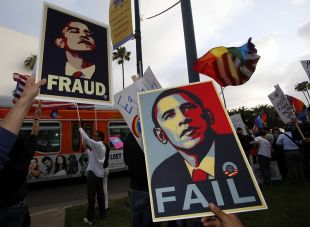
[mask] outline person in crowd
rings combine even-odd
[[[276,142],[278,138],[281,133],[279,128],[278,127],[274,127],[272,130],[272,133],[274,137],[274,143],[272,145],[273,149],[275,153],[276,160],[279,167],[280,172],[283,177],[286,177],[287,175],[287,167],[286,162],[285,160],[283,151],[282,146],[278,145]]]
[[[1,171],[5,163],[9,159],[8,155],[10,151],[14,144],[23,121],[29,110],[32,104],[34,99],[37,95],[40,87],[46,83],[46,79],[42,80],[35,84],[35,79],[32,75],[26,82],[24,90],[20,98],[16,104],[15,104],[2,121],[0,125],[0,171]]]
[[[99,208],[99,214],[102,219],[106,216],[105,201],[103,189],[104,165],[105,156],[106,148],[103,142],[104,138],[104,134],[100,131],[96,131],[94,135],[94,139],[90,138],[81,127],[81,123],[79,121],[79,129],[83,144],[89,158],[87,169],[87,193],[88,203],[87,214],[83,221],[86,224],[92,225],[94,223],[95,213],[95,199],[97,195],[97,200]]]
[[[256,134],[255,140],[251,143],[259,145],[258,146],[258,150],[257,155],[258,153],[258,159],[260,167],[261,170],[264,178],[264,180],[263,184],[270,185],[271,183],[270,160],[271,162],[271,143],[266,139],[263,137],[266,135],[265,131],[258,128],[254,131],[255,136]]]
[[[103,166],[104,170],[103,185],[104,194],[105,202],[105,210],[107,211],[109,208],[109,204],[108,189],[108,185],[109,167],[109,162],[110,148],[108,144],[105,144],[106,149],[105,158]]]
[[[277,145],[281,145],[283,148],[283,150],[285,158],[289,173],[289,177],[292,182],[298,184],[303,182],[302,158],[302,157],[300,149],[301,141],[299,140],[295,140],[293,137],[293,126],[289,124],[285,126],[285,132],[279,136],[276,142]]]
[[[35,151],[37,137],[39,130],[39,119],[41,111],[40,112],[40,105],[35,112],[33,126],[30,135],[23,134],[19,134],[9,154],[9,160],[5,162],[0,174],[0,180],[1,184],[0,191],[0,227],[30,227],[30,217],[27,205],[25,201],[27,194],[27,178],[29,166],[34,155]]]
[[[62,176],[67,175],[67,164],[66,157],[62,155],[58,155],[55,160],[55,165],[54,176]]]
[[[249,158],[250,152],[253,147],[253,146],[250,142],[254,141],[253,137],[249,135],[244,135],[243,133],[243,129],[240,127],[238,127],[236,131],[241,144],[246,155],[248,160],[249,160]]]
[[[130,184],[131,196],[131,201],[132,227],[154,227],[158,225],[152,221],[150,202],[148,187],[147,176],[145,161],[144,153],[131,132],[126,138],[124,142],[124,150],[123,148],[124,155],[124,159],[125,163],[128,167],[129,171]]]
[[[29,168],[29,172],[28,175],[29,179],[32,179],[39,178],[41,174],[40,165],[39,167],[38,159],[34,157],[33,157],[30,162]]]
[[[234,214],[227,214],[214,204],[213,203],[209,203],[208,208],[209,206],[210,211],[214,213],[216,215],[214,216],[201,218],[201,223],[206,227],[244,227],[239,218]]]

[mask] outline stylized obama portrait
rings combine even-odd
[[[80,22],[76,21],[69,21],[66,26],[62,29],[61,36],[55,39],[55,43],[58,48],[64,49],[67,60],[65,67],[65,75],[89,79],[92,77],[95,71],[96,67],[94,63],[91,60],[87,59],[87,54],[94,51],[96,47],[95,42],[92,31],[88,27],[88,26]]]
[[[64,102],[69,96],[76,100],[82,100],[85,104],[84,100],[89,100],[100,103],[101,101],[110,102],[110,55],[110,46],[107,28],[101,25],[61,11],[62,10],[52,8],[47,4],[45,11],[45,31],[43,35],[44,39],[41,44],[44,53],[40,55],[41,69],[41,79],[46,78],[47,82],[46,86],[42,87],[40,94],[49,96],[51,95],[64,98]]]
[[[218,118],[205,104],[191,89],[174,88],[163,91],[157,96],[150,110],[153,126],[152,130],[150,124],[145,128],[144,121],[150,117],[143,118],[143,98],[139,97],[143,126],[143,130],[148,131],[153,130],[153,135],[164,146],[171,146],[176,152],[165,159],[149,174],[151,185],[154,217],[159,219],[168,217],[174,219],[174,216],[193,215],[199,213],[208,212],[208,202],[214,202],[224,210],[231,209],[237,211],[244,208],[263,206],[263,201],[257,191],[258,187],[253,181],[232,131],[219,134],[212,128],[218,121],[226,118]],[[162,146],[156,147],[148,148],[148,139],[144,140],[149,164],[156,155],[160,155]],[[209,81],[209,86],[197,93],[207,97],[211,86]],[[203,84],[197,86],[197,90],[203,88]],[[221,107],[220,111],[224,111]]]

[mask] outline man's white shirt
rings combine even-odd
[[[95,141],[90,138],[89,137],[82,128],[79,128],[83,143],[87,145],[86,146],[90,149],[86,149],[89,159],[88,165],[86,170],[89,171],[89,170],[93,172],[97,177],[104,177],[104,172],[103,165],[105,158],[106,148],[103,142],[101,141]]]

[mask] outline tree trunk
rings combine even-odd
[[[307,101],[309,107],[310,104],[308,99],[304,91],[301,92],[304,94],[304,95]]]
[[[124,64],[122,62],[122,69],[123,83],[123,90],[124,88]]]

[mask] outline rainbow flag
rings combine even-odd
[[[292,105],[295,112],[296,113],[300,113],[305,111],[306,107],[304,103],[300,100],[299,99],[292,96],[286,95],[288,99],[288,100],[291,104]]]
[[[248,81],[256,69],[256,65],[260,57],[257,53],[255,46],[251,41],[251,38],[249,38],[248,42],[244,45],[240,47],[231,47],[227,48],[222,46],[214,48],[209,51],[203,56],[196,61],[194,65],[193,70],[199,73],[204,74],[214,79],[217,83],[223,87],[231,85],[236,86],[240,85]]]
[[[267,115],[266,113],[263,113],[259,114],[255,120],[255,127],[259,128],[263,128],[264,127],[264,123],[265,125],[267,120]]]

